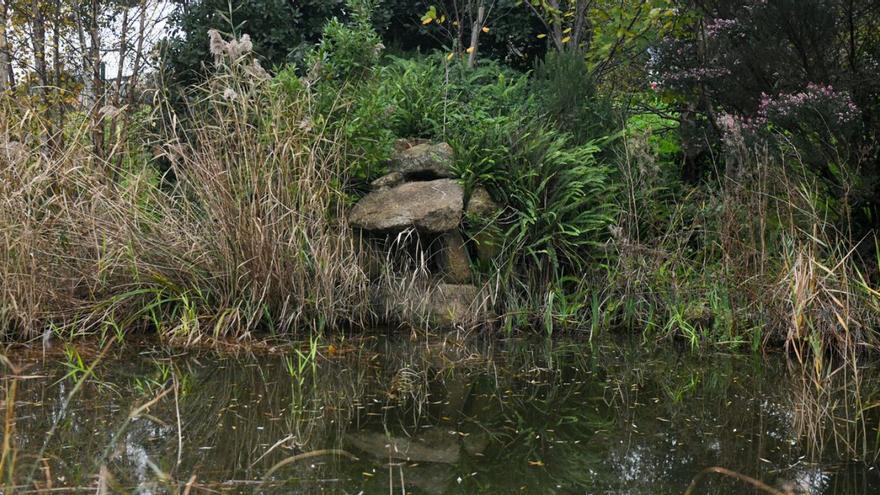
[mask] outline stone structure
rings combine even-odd
[[[439,179],[430,181],[414,182],[405,182],[393,187],[383,187],[366,195],[352,209],[349,219],[351,225],[362,230],[377,233],[396,233],[412,227],[421,232],[431,234],[440,234],[452,231],[459,227],[463,208],[463,189],[454,179]]]
[[[441,326],[454,326],[473,322],[486,310],[479,291],[473,284],[471,261],[466,242],[460,232],[461,223],[465,213],[465,194],[462,187],[453,177],[454,156],[452,148],[446,143],[432,143],[421,140],[400,140],[395,146],[396,151],[389,165],[390,173],[371,182],[371,191],[352,207],[349,218],[350,224],[370,237],[394,236],[410,229],[418,234],[421,244],[432,261],[433,272],[437,285],[428,303],[427,313],[434,324]],[[470,198],[467,210],[469,214],[488,216],[499,209],[484,189],[478,188]]]

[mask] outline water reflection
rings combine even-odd
[[[160,347],[134,346],[111,352],[67,403],[78,376],[59,360],[35,361],[22,352],[11,354],[26,371],[4,375],[4,394],[14,400],[14,426],[2,434],[11,440],[2,470],[8,492],[39,488],[79,487],[88,492],[189,493],[211,490],[227,493],[574,493],[637,494],[682,493],[704,468],[717,465],[763,481],[785,493],[824,494],[875,493],[880,487],[880,478],[874,470],[878,419],[872,406],[879,378],[873,368],[829,374],[821,383],[788,366],[780,356],[696,355],[670,346],[651,352],[640,345],[616,342],[590,349],[585,343],[511,340],[472,341],[370,338],[321,344],[317,361],[290,350],[233,355],[191,351],[172,354]],[[706,475],[695,493],[760,493],[742,481],[719,475]]]

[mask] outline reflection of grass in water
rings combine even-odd
[[[68,361],[67,365],[71,370],[62,380],[69,378],[73,381],[73,386],[63,399],[61,404],[43,437],[42,443],[29,469],[24,470],[24,479],[17,476],[22,473],[16,472],[17,449],[13,444],[15,437],[15,408],[19,374],[29,366],[20,367],[14,366],[9,359],[4,356],[0,363],[11,371],[13,375],[4,377],[5,400],[6,406],[4,422],[4,438],[0,474],[4,479],[4,483],[10,493],[36,485],[35,476],[40,467],[50,443],[53,439],[59,426],[67,419],[66,415],[73,399],[93,376],[96,368],[102,361],[112,346],[107,344],[90,364],[86,365],[78,353],[67,352]],[[47,464],[43,464],[46,468],[46,485],[51,486],[50,471]],[[73,355],[76,359],[72,360]]]
[[[696,458],[705,453],[704,439],[686,425],[715,426],[722,449],[711,461],[761,479],[773,478],[772,467],[758,460],[762,447],[743,444],[732,431],[767,431],[771,424],[752,425],[753,420],[776,421],[752,402],[749,408],[735,402],[744,396],[778,403],[790,393],[795,400],[808,390],[791,389],[774,379],[780,370],[759,358],[716,355],[704,360],[690,353],[650,352],[638,347],[603,344],[589,353],[582,344],[521,341],[456,342],[451,339],[439,343],[415,340],[376,344],[368,341],[340,344],[330,360],[328,347],[308,342],[290,363],[282,356],[222,356],[193,354],[184,359],[159,359],[131,364],[137,371],[129,381],[140,385],[112,389],[124,413],[151,400],[177,379],[184,441],[182,463],[177,465],[178,442],[175,405],[170,392],[129,425],[123,417],[97,426],[105,431],[84,443],[82,430],[96,426],[82,421],[60,429],[54,443],[75,445],[97,462],[81,464],[76,480],[91,483],[106,459],[106,478],[118,477],[114,488],[137,486],[131,458],[106,436],[124,426],[127,434],[117,436],[122,446],[143,449],[155,467],[148,470],[146,480],[180,492],[195,474],[198,486],[212,486],[223,481],[260,479],[283,459],[301,459],[300,454],[349,448],[343,438],[353,430],[387,431],[392,435],[417,435],[423,426],[438,426],[466,437],[486,434],[491,442],[483,458],[464,454],[457,470],[468,473],[472,464],[498,473],[512,466],[530,473],[529,487],[539,488],[554,481],[567,487],[616,486],[607,463],[627,452],[618,440],[648,445],[647,463],[667,444],[657,439],[668,425],[683,446],[677,456]],[[279,483],[296,484],[298,489],[319,489],[323,477],[335,477],[384,462],[353,452],[363,459],[356,468],[342,467],[347,461],[334,455],[281,465],[267,487],[283,491]],[[832,394],[830,384],[826,393],[807,397],[826,406],[839,405],[835,418],[845,428],[834,437],[825,432],[824,450],[856,433],[855,426],[846,424],[845,396]],[[861,428],[864,433],[877,416],[868,404],[878,381],[861,377]],[[76,414],[106,417],[106,407],[84,398]],[[489,489],[519,489],[517,479],[491,479]],[[465,479],[462,489],[475,489],[488,482]],[[57,473],[75,470],[59,456]],[[819,420],[804,415],[803,422],[816,425]],[[790,457],[785,452],[778,454],[780,464]]]
[[[211,465],[214,473],[201,473],[248,479],[262,478],[266,470],[285,457],[315,450],[337,448],[336,442],[356,408],[355,403],[364,397],[364,371],[351,373],[334,361],[324,361],[315,366],[304,366],[292,375],[285,358],[257,359],[226,359],[215,366],[190,370],[193,385],[190,393],[181,398],[182,415],[189,419],[184,427],[188,437],[197,440],[201,448],[199,459],[189,460],[187,467],[197,471],[200,465]],[[294,463],[277,474],[297,479],[315,479],[323,474],[321,469],[305,471]]]
[[[14,484],[14,475],[16,459],[16,453],[12,447],[12,440],[15,429],[15,413],[14,411],[18,381],[14,378],[4,377],[4,399],[5,407],[4,434],[2,446],[2,453],[0,453],[0,479],[6,487],[6,491],[11,492],[11,488]],[[8,368],[10,364],[3,355],[4,363]]]
[[[279,456],[283,458],[289,452],[299,452],[341,436],[329,430],[346,428],[355,401],[365,393],[359,387],[364,374],[348,373],[331,362],[320,368],[305,365],[300,376],[291,377],[281,359],[262,360],[224,357],[215,365],[203,366],[192,360],[185,360],[181,369],[174,361],[153,359],[146,366],[137,365],[137,376],[130,379],[134,395],[128,395],[125,388],[118,389],[118,401],[131,405],[128,414],[118,420],[103,421],[105,413],[99,403],[88,399],[77,399],[77,415],[70,418],[53,443],[75,446],[83,452],[76,465],[65,463],[58,472],[66,473],[67,482],[88,483],[97,475],[99,485],[113,490],[127,491],[146,482],[173,493],[185,488],[194,475],[227,482],[223,475],[241,474],[244,480],[258,478]],[[133,479],[129,448],[145,449],[148,478]],[[291,435],[291,443],[251,467],[251,463],[265,452],[267,439],[276,440]],[[96,412],[101,421],[98,425],[103,431],[93,440],[82,436],[94,426],[85,419]],[[185,419],[186,447],[176,432],[177,400],[171,400],[179,394],[180,416]],[[83,373],[70,373],[57,384],[70,383],[75,376],[80,384],[91,374],[96,362]],[[324,469],[305,472],[284,472],[296,478],[316,479]],[[177,452],[187,448],[186,462],[179,466],[167,452]],[[202,446],[209,446],[223,455],[200,455]],[[280,412],[275,421],[267,421],[263,414],[269,411]],[[79,368],[80,360],[75,358],[63,364]],[[248,428],[259,426],[261,431],[247,435]],[[14,403],[14,394],[7,393],[6,398]],[[97,388],[101,386],[92,381],[87,386]],[[93,465],[86,461],[94,452]],[[6,424],[11,431],[14,420]],[[103,387],[103,394],[112,390]]]
[[[869,463],[876,463],[880,454],[880,419],[877,408],[880,404],[880,384],[876,376],[866,377],[857,356],[838,366],[829,366],[818,372],[802,368],[792,370],[789,402],[792,412],[794,429],[800,437],[805,438],[812,457],[819,458],[830,448],[837,455]],[[873,431],[868,429],[873,425]]]

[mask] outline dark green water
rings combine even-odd
[[[6,353],[15,366],[29,366],[15,375],[5,368],[4,396],[15,386],[14,428],[2,479],[8,483],[11,458],[16,493],[37,487],[78,488],[90,494],[103,484],[110,493],[185,493],[236,493],[428,493],[502,493],[681,494],[702,470],[716,465],[757,479],[790,494],[880,494],[880,478],[875,460],[878,417],[869,406],[879,399],[876,374],[865,368],[857,375],[843,370],[816,384],[779,356],[697,355],[669,344],[648,352],[643,345],[618,343],[590,347],[583,342],[505,341],[469,343],[379,338],[320,345],[314,366],[288,350],[231,354],[169,350],[144,344],[111,351],[96,367],[94,375],[71,397],[76,381],[63,353],[50,354],[44,362],[39,353],[13,348]],[[693,493],[762,493],[743,482],[717,474],[707,474]],[[79,350],[87,366],[98,353]]]

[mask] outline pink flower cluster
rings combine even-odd
[[[803,125],[821,125],[835,132],[840,127],[855,122],[859,117],[859,110],[846,92],[836,92],[831,85],[821,85],[810,83],[803,91],[792,93],[782,93],[775,98],[763,93],[756,113],[752,116],[747,116],[724,113],[720,114],[716,123],[720,128],[726,141],[736,142],[748,136],[755,136],[770,123],[785,127],[790,124]]]
[[[804,111],[810,111],[823,117],[829,119],[828,124],[843,125],[853,122],[859,117],[859,110],[848,93],[835,91],[831,85],[822,85],[809,83],[803,91],[792,93],[783,93],[774,98],[762,93],[762,97],[757,112],[757,118],[767,121],[772,120],[784,120],[804,117]]]
[[[708,22],[705,28],[705,33],[708,38],[717,38],[719,35],[736,27],[738,23],[736,19],[714,18]]]
[[[751,117],[731,114],[729,113],[722,113],[718,118],[716,123],[721,130],[726,140],[734,142],[739,140],[744,136],[749,136],[757,134],[767,123],[766,119],[758,117]]]

